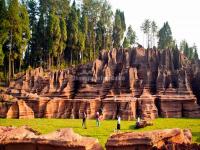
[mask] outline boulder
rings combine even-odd
[[[170,146],[173,147],[175,146],[180,147],[183,145],[191,145],[192,136],[191,132],[187,129],[181,130],[183,129],[174,128],[176,129],[171,129],[159,130],[144,132],[133,132],[119,133],[111,135],[107,141],[106,145],[106,149],[109,150],[125,150],[123,149],[130,150],[143,150],[162,149]],[[178,150],[178,148],[176,149],[173,148],[173,150]]]
[[[136,126],[135,127],[136,129],[143,128],[147,126],[152,126],[154,124],[145,120],[141,120],[140,122],[136,122]]]
[[[99,143],[97,139],[89,137],[85,137],[81,136],[78,134],[74,133],[72,129],[61,129],[52,133],[47,134],[45,135],[41,135],[36,131],[30,128],[26,127],[21,127],[17,128],[13,127],[0,127],[0,149],[5,150],[19,150],[23,149],[30,150],[62,150],[66,149],[75,150],[103,150],[102,146]]]

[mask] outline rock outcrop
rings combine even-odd
[[[14,127],[0,127],[0,149],[3,150],[47,150],[65,150],[63,149],[72,150],[103,150],[103,147],[99,143],[97,139],[90,137],[84,137],[78,134],[74,133],[72,129],[68,128],[64,129],[60,129],[54,132],[47,134],[43,135],[36,131],[26,126],[23,126],[18,128]],[[200,150],[200,145],[195,143],[191,143],[192,137],[190,130],[186,129],[182,130],[183,129],[174,128],[176,129],[169,129],[152,131],[144,132],[135,132],[115,133],[109,137],[105,146],[107,150],[166,150]]]
[[[177,129],[169,129],[152,131],[144,132],[135,132],[119,133],[111,135],[107,141],[106,145],[106,149],[109,150],[139,150],[158,150],[179,150],[183,148],[185,149],[192,150],[199,149],[200,145],[191,143],[192,137],[190,130],[186,129],[182,130],[182,129],[175,128]]]
[[[52,133],[47,134],[45,135],[41,135],[37,132],[30,128],[26,127],[15,128],[13,127],[0,127],[0,149],[3,150],[20,150],[24,149],[29,150],[61,150],[65,149],[76,150],[103,150],[102,146],[99,143],[97,139],[89,137],[85,137],[81,136],[78,134],[74,133],[72,129],[61,129]]]
[[[166,50],[146,49],[141,47],[130,49],[113,49],[109,51],[103,50],[100,53],[98,58],[94,62],[69,68],[65,70],[50,71],[46,71],[41,68],[37,68],[33,70],[27,70],[26,73],[10,83],[6,93],[1,91],[0,114],[0,118],[31,118],[36,117],[59,118],[80,118],[82,111],[88,111],[88,116],[93,117],[96,111],[103,110],[103,119],[114,119],[117,115],[121,115],[123,119],[133,119],[140,115],[144,119],[153,119],[157,117],[200,117],[200,68],[200,60],[188,60],[180,51],[165,49]]]

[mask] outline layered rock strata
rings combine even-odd
[[[103,50],[100,52],[99,56],[94,62],[69,68],[65,70],[49,71],[44,71],[41,67],[34,70],[27,70],[25,74],[20,76],[15,80],[11,82],[6,94],[13,96],[15,103],[14,105],[8,97],[3,97],[0,103],[0,117],[5,118],[8,111],[11,118],[24,117],[23,113],[28,111],[27,116],[31,118],[33,117],[62,118],[80,118],[80,115],[83,110],[88,112],[93,111],[94,113],[100,109],[104,111],[103,118],[110,119],[116,118],[116,115],[122,115],[124,119],[132,119],[140,116],[144,119],[152,119],[158,116],[165,117],[200,117],[200,84],[198,84],[200,80],[200,60],[188,60],[180,51],[167,49],[163,50],[149,49],[146,50],[141,47],[130,49],[113,49],[109,51]],[[95,109],[90,111],[90,105],[95,105]],[[17,111],[18,106],[22,108]],[[114,101],[117,96],[117,102]],[[28,104],[29,107],[24,106]],[[5,94],[4,91],[1,95]],[[88,116],[94,116],[94,114]],[[87,105],[87,110],[85,105]],[[75,114],[71,112],[76,112]]]

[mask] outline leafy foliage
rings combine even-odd
[[[172,32],[170,27],[167,21],[166,23],[164,23],[163,27],[159,30],[158,35],[159,40],[158,42],[158,46],[160,49],[171,48],[172,48],[173,41]]]
[[[18,72],[29,67],[36,67],[40,66],[47,68],[65,67],[69,65],[74,65],[94,60],[102,49],[109,49],[122,47],[131,47],[135,42],[136,38],[136,34],[130,25],[128,28],[125,38],[124,35],[126,28],[125,15],[121,10],[117,9],[114,15],[111,6],[107,0],[84,0],[77,4],[75,0],[71,5],[70,0],[0,0],[0,71],[4,71],[5,76],[7,76],[8,81]],[[158,36],[159,40],[158,45],[160,49],[169,48],[174,48],[176,44],[174,39],[172,37],[171,29],[167,21],[159,31]],[[157,31],[157,26],[155,22],[148,19],[146,19],[141,28],[147,38],[147,43],[148,47],[155,46]],[[185,55],[191,59],[198,59],[197,48],[194,44],[194,46],[185,46],[183,49]]]
[[[121,46],[121,42],[123,38],[125,30],[126,30],[126,26],[125,21],[124,12],[122,12],[118,9],[117,9],[115,14],[115,18],[113,28],[113,47],[116,48],[117,48]]]

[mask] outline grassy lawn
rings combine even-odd
[[[18,127],[20,126],[27,125],[40,132],[44,134],[47,133],[54,131],[61,128],[73,128],[75,132],[85,136],[89,136],[94,137],[99,139],[100,143],[104,146],[106,142],[107,139],[114,130],[116,127],[116,120],[111,120],[101,121],[101,125],[100,127],[96,127],[96,125],[95,120],[87,120],[87,129],[82,129],[81,124],[82,120],[78,119],[79,120],[65,119],[0,119],[0,126],[14,126]],[[193,137],[193,142],[197,142],[200,143],[200,119],[186,119],[164,118],[160,118],[153,121],[154,126],[150,126],[143,129],[134,129],[134,127],[135,121],[122,121],[121,124],[122,131],[146,131],[159,129],[176,128],[187,128],[191,129]]]

